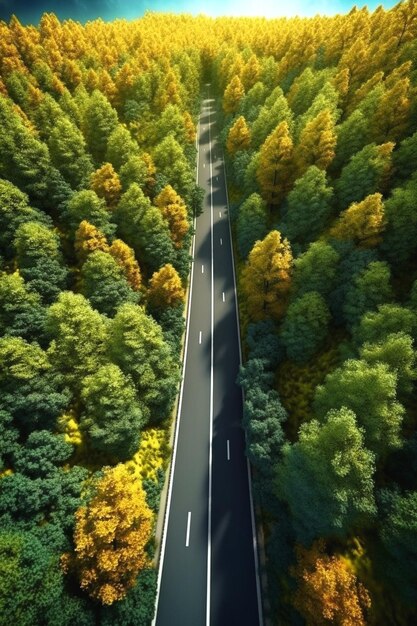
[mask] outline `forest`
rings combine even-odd
[[[275,625],[407,625],[417,620],[417,406],[415,397],[417,316],[417,3],[409,0],[388,11],[353,8],[349,14],[326,17],[282,19],[193,17],[149,13],[135,21],[60,22],[53,14],[44,14],[38,27],[22,25],[16,17],[0,25],[0,613],[2,624],[149,626],[153,617],[156,583],[154,534],[160,494],[170,453],[169,435],[179,380],[193,218],[200,212],[201,191],[195,183],[196,127],[203,83],[210,81],[215,91],[225,153],[235,250],[244,362],[238,380],[244,392],[243,422],[257,508],[264,535],[268,586],[264,595],[265,612]]]

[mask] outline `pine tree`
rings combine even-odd
[[[340,216],[329,232],[330,237],[341,239],[352,240],[361,245],[367,247],[375,247],[381,240],[381,235],[385,225],[384,208],[382,197],[380,193],[367,196],[362,202],[352,204],[349,208],[342,212]]]
[[[223,109],[226,114],[234,114],[238,109],[240,102],[244,95],[244,88],[240,79],[236,74],[231,80],[225,90],[223,100]]]
[[[256,172],[256,176],[261,189],[261,194],[271,207],[279,205],[289,189],[291,184],[292,168],[292,157],[293,145],[287,122],[280,123],[272,133],[268,137],[260,149],[258,167]]]
[[[407,76],[394,84],[392,88],[387,90],[380,100],[373,117],[370,121],[372,137],[376,142],[380,143],[390,141],[396,142],[404,137],[406,131],[409,125],[411,109],[410,90],[410,80]]]
[[[228,152],[232,155],[241,150],[245,150],[250,147],[251,137],[250,129],[247,125],[244,116],[239,116],[241,117],[237,118],[233,125],[230,129],[227,140],[226,145]]]
[[[292,256],[289,243],[286,239],[282,240],[281,235],[278,231],[272,230],[263,240],[256,243],[250,252],[248,260],[242,272],[241,286],[246,302],[249,315],[252,320],[257,320],[269,317],[280,318],[285,310],[290,285],[292,265]]]
[[[315,165],[319,168],[325,170],[329,166],[335,155],[336,137],[333,118],[329,109],[323,109],[316,117],[306,124],[301,133],[299,141],[295,151],[295,161],[300,175],[311,165]]]

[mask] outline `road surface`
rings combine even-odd
[[[155,623],[159,626],[261,626],[255,535],[243,431],[241,427],[242,401],[241,391],[235,383],[240,361],[234,276],[222,150],[217,138],[215,101],[207,97],[203,102],[198,131],[198,184],[205,189],[204,212],[197,218],[193,254],[189,311],[185,349],[184,376],[180,394],[178,423],[175,437],[172,474],[168,494],[167,515],[162,542]]]

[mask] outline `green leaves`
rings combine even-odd
[[[133,385],[129,378],[123,374],[119,367],[113,364],[102,365],[96,372],[83,379],[81,395],[83,406],[80,426],[87,434],[91,447],[121,461],[131,458],[138,448],[141,428],[143,421],[142,415]]]
[[[278,466],[276,486],[278,496],[286,501],[291,513],[298,541],[304,544],[310,544],[316,537],[337,536],[345,536],[349,532],[366,524],[376,513],[373,491],[374,455],[364,447],[363,435],[356,422],[354,413],[344,407],[339,410],[330,411],[321,425],[316,419],[301,426],[298,442],[292,445],[286,444],[283,449],[283,460]]]

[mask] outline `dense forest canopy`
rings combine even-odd
[[[417,3],[409,0],[388,11],[353,8],[347,15],[306,19],[218,18],[149,14],[137,21],[60,22],[53,14],[44,14],[38,27],[0,22],[0,508],[0,612],[3,623],[63,625],[150,625],[155,595],[154,527],[168,455],[169,425],[177,389],[193,215],[199,212],[202,191],[195,185],[196,127],[203,84],[211,81],[218,107],[228,171],[245,362],[238,379],[245,392],[244,423],[255,492],[265,530],[270,612],[276,624],[406,624],[416,619],[417,581],[417,409],[415,401],[417,311]]]

